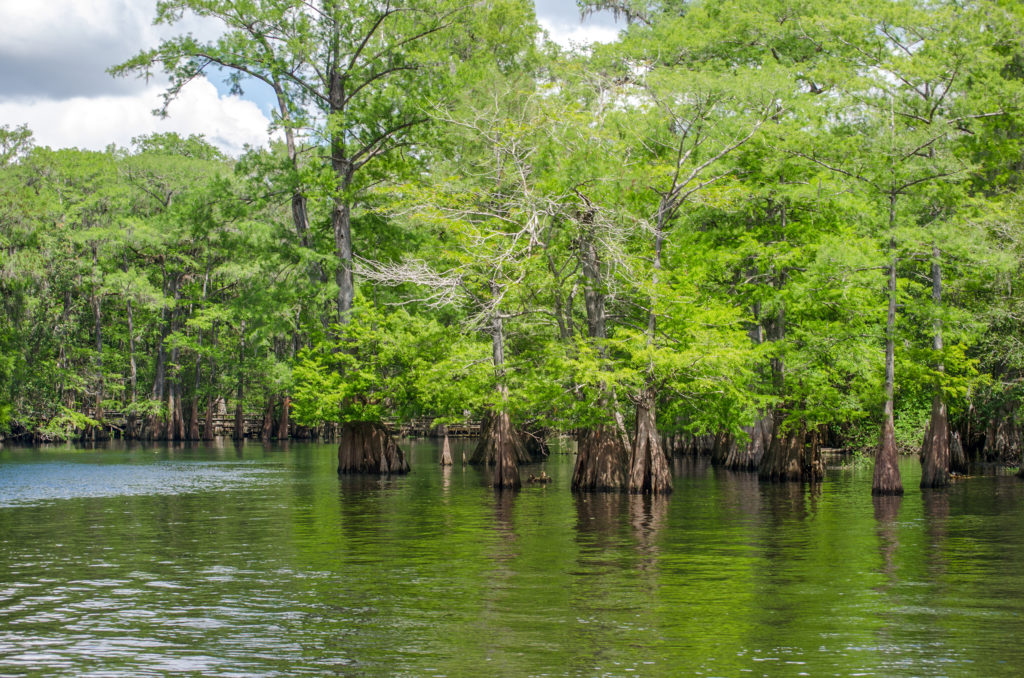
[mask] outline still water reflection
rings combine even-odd
[[[569,493],[572,457],[557,454],[543,466],[554,483],[496,495],[475,468],[438,468],[436,445],[418,440],[412,447],[413,474],[403,478],[336,477],[333,446],[130,447],[97,451],[0,449],[0,675],[29,673],[75,675],[580,675],[584,676],[1015,675],[1024,657],[1018,640],[1024,631],[1024,483],[1008,476],[975,477],[941,491],[918,492],[916,461],[903,463],[905,498],[870,498],[870,471],[833,471],[818,488],[761,485],[752,474],[724,472],[699,461],[675,460],[676,492],[669,498]]]

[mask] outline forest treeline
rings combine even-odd
[[[154,134],[102,152],[37,147],[28,125],[0,130],[0,429],[9,440],[130,437],[192,441],[214,434],[214,418],[260,413],[264,438],[338,433],[340,471],[401,472],[408,466],[384,424],[428,415],[439,424],[482,418],[483,436],[474,460],[493,465],[495,486],[519,486],[518,465],[550,431],[573,432],[578,442],[575,488],[670,492],[669,453],[699,451],[770,480],[814,480],[822,477],[821,446],[845,446],[875,453],[875,493],[902,493],[896,452],[921,452],[925,485],[941,485],[972,461],[1019,462],[1024,330],[1021,197],[1024,7],[1008,0],[865,0],[854,7],[818,0],[581,1],[581,12],[611,9],[626,20],[618,42],[566,51],[543,39],[529,0],[429,1],[161,0],[157,20],[172,25],[189,13],[219,20],[225,33],[208,44],[183,34],[111,68],[114,76],[169,77],[165,106],[196,76],[225,77],[237,91],[259,87],[276,101],[271,144],[230,159],[201,137]]]

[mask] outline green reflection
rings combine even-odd
[[[698,460],[675,460],[676,492],[670,497],[569,493],[573,457],[559,454],[523,473],[546,471],[555,481],[513,493],[491,491],[485,469],[439,467],[436,445],[419,440],[411,450],[415,473],[396,479],[336,475],[334,446],[307,444],[132,447],[82,451],[67,449],[0,450],[0,673],[48,674],[461,675],[1013,675],[1019,662],[1024,590],[1019,564],[1024,556],[1024,483],[1008,476],[983,476],[898,498],[870,498],[870,474],[836,470],[818,487],[760,484],[754,475],[717,470]],[[11,503],[27,484],[51,496]],[[908,488],[916,487],[917,464],[910,459],[901,470]]]

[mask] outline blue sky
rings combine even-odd
[[[112,79],[104,69],[171,35],[191,31],[201,37],[213,37],[215,26],[192,19],[170,29],[151,25],[156,0],[0,0],[0,125],[29,124],[38,144],[54,147],[76,147],[99,150],[111,143],[126,146],[134,136],[159,131],[176,131],[184,134],[201,133],[228,153],[237,154],[245,144],[262,145],[267,139],[269,95],[253,83],[242,98],[230,96],[221,79],[193,81],[171,109],[169,119],[160,120],[150,113],[160,104],[161,80]],[[575,0],[535,0],[538,20],[553,40],[562,44],[613,40],[618,28],[609,13],[602,13],[581,23]]]

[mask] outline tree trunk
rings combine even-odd
[[[578,433],[577,438],[578,451],[575,463],[571,487],[574,490],[618,491],[627,488],[627,473],[629,460],[628,436],[623,435],[615,428],[602,424]],[[596,211],[587,200],[587,210],[580,215],[581,231],[579,242],[579,259],[585,280],[584,299],[587,321],[588,335],[597,345],[600,353],[604,358],[606,348],[601,344],[607,338],[606,299],[600,258],[596,243],[597,237],[594,231],[594,219]],[[621,415],[615,405],[612,416],[617,425],[622,421]],[[601,402],[601,410],[605,409],[607,403]],[[612,393],[613,405],[616,399]]]
[[[160,403],[164,402],[166,387],[166,340],[170,332],[170,320],[166,303],[161,309],[161,331],[157,347],[157,359],[151,399]],[[148,417],[145,434],[148,439],[161,439],[165,437],[166,431],[158,414],[153,414]],[[163,279],[162,290],[165,297],[168,293],[168,277],[162,265],[162,275]]]
[[[104,387],[103,364],[102,352],[103,348],[102,341],[102,314],[100,295],[93,293],[93,300],[96,359],[95,363],[97,372],[96,389],[94,404],[94,419],[101,423],[96,427],[91,427],[90,435],[93,441],[104,440],[108,437],[102,427],[102,423],[104,416],[103,407]],[[96,263],[96,251],[94,247],[94,266]]]
[[[179,441],[185,438],[184,418],[183,414],[182,389],[180,382],[176,382],[173,387],[175,398],[175,405],[173,410],[173,414],[174,430],[173,428],[174,439]]]
[[[211,394],[207,398],[207,406],[205,418],[205,427],[203,433],[203,439],[207,441],[213,440],[215,436],[214,426],[213,422],[214,406],[218,399]],[[215,364],[213,356],[213,352],[211,352],[210,360],[209,381],[212,387],[215,382]],[[216,322],[211,329],[211,347],[215,350],[217,345]]]
[[[133,310],[131,300],[127,300],[126,304],[128,331],[129,361],[129,369],[130,401],[131,405],[127,419],[126,428],[126,434],[133,437],[136,435],[135,428],[135,414],[134,407],[137,401],[137,367],[135,357],[135,344]]]
[[[351,232],[351,206],[350,199],[346,194],[351,184],[354,171],[352,161],[347,156],[346,141],[342,130],[333,130],[330,139],[331,162],[336,184],[331,215],[337,261],[336,275],[337,293],[337,307],[340,323],[346,323],[354,298],[353,255]],[[346,82],[340,70],[340,64],[335,63],[328,74],[329,81],[328,102],[331,115],[343,113],[347,101]],[[336,33],[333,37],[333,49],[340,49],[340,36]]]
[[[518,468],[518,458],[525,453],[521,441],[511,424],[508,412],[499,412],[492,415],[485,444],[489,450],[494,462],[494,467],[492,485],[495,489],[517,489],[521,487],[521,481]]]
[[[348,314],[352,307],[354,296],[354,287],[351,234],[351,206],[341,199],[335,199],[332,214],[332,220],[335,242],[335,252],[338,260],[336,274],[336,283],[338,287],[337,306],[340,323],[347,322]]]
[[[950,432],[947,409],[944,399],[941,384],[937,384],[933,402],[932,412],[922,449],[922,475],[920,484],[922,488],[947,486],[950,481]],[[936,311],[940,310],[942,286],[941,269],[939,260],[940,250],[933,244],[932,279],[933,285],[932,298]],[[942,326],[941,318],[936,318],[934,327],[933,348],[939,356],[943,349]],[[940,374],[944,372],[944,364],[940,359],[936,367]]]
[[[267,398],[261,430],[261,441],[266,443],[270,441],[274,428],[274,409],[276,402],[275,395],[271,395]]]
[[[889,296],[886,335],[886,361],[885,390],[886,398],[882,428],[876,456],[872,490],[872,495],[896,495],[904,493],[897,463],[897,453],[895,441],[894,418],[894,361],[896,305],[896,271],[897,261],[894,257],[889,266]],[[890,208],[894,210],[894,201]]]
[[[737,447],[736,441],[732,435],[720,431],[714,438],[714,444],[710,461],[713,466],[719,466],[724,465],[727,459],[731,456],[735,456]]]
[[[782,410],[774,414],[773,428],[775,432],[759,468],[759,479],[771,482],[819,482],[824,476],[824,466],[820,457],[820,437],[816,431],[809,434],[804,425],[798,430],[782,432]]]
[[[192,398],[190,402],[189,421],[187,440],[195,441],[200,439],[199,408],[199,404],[201,380],[201,355],[197,354],[194,374]],[[198,341],[201,347],[202,342],[202,333],[200,330]]]
[[[925,488],[943,487],[948,485],[950,481],[949,469],[950,465],[950,432],[947,415],[947,410],[940,391],[934,395],[931,417],[926,433],[921,455],[922,471],[920,487]]]
[[[290,396],[286,395],[282,397],[281,406],[281,412],[278,423],[277,436],[278,440],[287,440],[289,437],[290,415]]]
[[[439,427],[439,433],[443,438],[442,448],[441,452],[440,461],[440,466],[453,466],[453,461],[450,446],[448,432],[446,424]]]
[[[960,433],[956,431],[951,431],[950,436],[950,464],[949,469],[951,473],[967,474],[969,469],[969,464],[961,438]]]
[[[661,447],[660,440],[655,421],[655,404],[654,393],[649,389],[642,392],[636,402],[636,432],[630,457],[628,490],[633,493],[665,494],[672,491],[672,480],[666,457]]]
[[[615,429],[605,425],[599,426],[581,431],[577,436],[578,450],[572,479],[571,490],[619,491],[626,487],[626,470],[629,459],[629,455]]]
[[[241,333],[239,355],[239,363],[238,367],[239,373],[236,394],[235,415],[234,440],[239,441],[245,438],[245,425],[243,407],[244,385],[244,371],[245,333],[245,321],[243,320],[241,324]]]
[[[499,454],[503,452],[495,445],[499,437],[496,430],[499,426],[500,414],[491,412],[484,415],[481,424],[480,438],[469,460],[470,465],[496,465],[499,460]],[[507,435],[508,445],[511,450],[512,457],[516,465],[530,462],[530,458],[517,431],[513,428],[509,437]]]
[[[175,346],[171,351],[168,368],[170,372],[166,389],[167,393],[168,413],[166,440],[182,440],[184,429],[182,421],[182,409],[180,399],[181,392],[180,385],[180,371],[178,365],[179,348]],[[169,322],[170,334],[176,330],[176,323],[179,313],[177,306],[180,296],[180,290],[177,278],[173,278],[171,282],[175,304],[171,311]]]
[[[401,449],[387,430],[382,424],[371,422],[349,422],[342,426],[338,451],[338,474],[363,473],[384,475],[393,474],[403,474],[409,472],[409,466]]]
[[[743,471],[751,471],[758,470],[766,453],[770,446],[774,437],[775,423],[773,413],[766,410],[754,424],[743,429],[747,433],[749,440],[742,444],[737,444],[732,447],[724,465],[727,469]]]
[[[208,396],[206,400],[207,403],[206,408],[204,424],[202,435],[202,439],[205,441],[210,441],[214,439],[214,428],[213,419],[215,400],[212,396]]]

